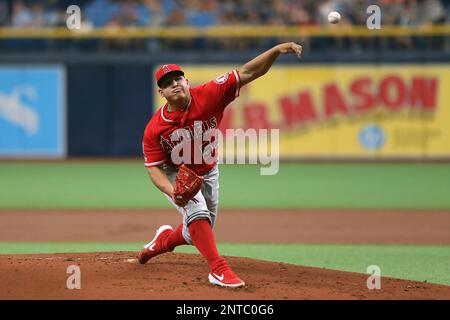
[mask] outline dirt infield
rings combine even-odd
[[[215,230],[216,240],[223,243],[323,243],[400,244],[450,244],[450,211],[404,211],[372,210],[368,211],[348,210],[228,210],[220,209]],[[181,217],[173,210],[54,210],[47,211],[38,210],[0,210],[0,241],[111,241],[144,242],[153,236],[155,229],[165,223],[176,227],[181,221]]]
[[[229,263],[248,284],[242,289],[224,289],[211,286],[207,280],[208,267],[200,255],[172,253],[157,257],[146,265],[139,265],[136,260],[136,252],[17,255],[0,255],[0,299],[227,299],[450,299],[450,286],[446,286],[382,277],[382,290],[368,290],[366,286],[367,275],[228,256]],[[367,243],[450,244],[450,213],[441,211],[373,211],[367,212],[349,211],[239,210],[221,210],[216,231],[217,242],[282,243]],[[65,211],[55,210],[51,211],[0,211],[0,241],[138,241],[143,243],[152,238],[155,228],[166,223],[176,226],[181,219],[173,210],[123,210]],[[66,281],[69,276],[66,272],[69,265],[77,265],[81,267],[82,290],[67,290]]]
[[[134,252],[115,252],[117,253],[34,255],[10,255],[1,257],[1,275],[0,298],[5,299],[168,299],[172,300],[213,299],[231,300],[236,299],[355,299],[450,299],[450,287],[416,282],[382,278],[382,290],[368,290],[366,286],[367,275],[261,261],[243,258],[228,257],[229,263],[248,284],[242,289],[225,289],[212,286],[207,281],[207,267],[200,255],[171,253],[157,257],[150,263],[143,265],[137,263]],[[79,265],[81,270],[81,290],[68,290],[65,285],[69,275],[66,272],[67,267],[74,264]]]

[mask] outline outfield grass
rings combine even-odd
[[[220,204],[222,208],[252,208],[256,207],[273,208],[387,208],[450,209],[450,198],[447,193],[450,188],[450,164],[282,164],[277,175],[271,176],[260,176],[260,166],[224,165],[220,167],[221,173]],[[0,162],[0,209],[11,208],[157,208],[171,207],[167,201],[149,180],[141,161],[128,161],[126,162],[70,162],[42,163],[24,162],[20,163]]]
[[[361,273],[367,273],[367,266],[376,265],[380,267],[382,276],[387,276],[396,278],[430,282],[439,284],[450,285],[450,277],[448,273],[448,266],[450,262],[450,246],[396,245],[327,245],[297,244],[219,244],[218,248],[223,255],[232,256],[239,256],[271,261],[287,263]],[[5,243],[0,243],[0,253],[5,254],[58,253],[116,251],[138,251],[143,244],[139,243],[59,243],[55,242],[49,243]],[[198,253],[193,246],[182,246],[175,249],[176,252],[185,253]]]

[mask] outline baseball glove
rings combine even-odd
[[[175,203],[179,206],[183,207],[197,194],[201,187],[204,179],[188,168],[183,164],[179,168],[179,170],[175,180],[173,194],[173,199]]]

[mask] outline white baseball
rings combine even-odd
[[[341,19],[341,16],[338,12],[334,11],[333,11],[328,14],[328,21],[333,24],[334,24],[338,23]]]

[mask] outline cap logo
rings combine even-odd
[[[163,69],[164,73],[165,74],[171,71],[169,67],[167,65],[163,65]]]

